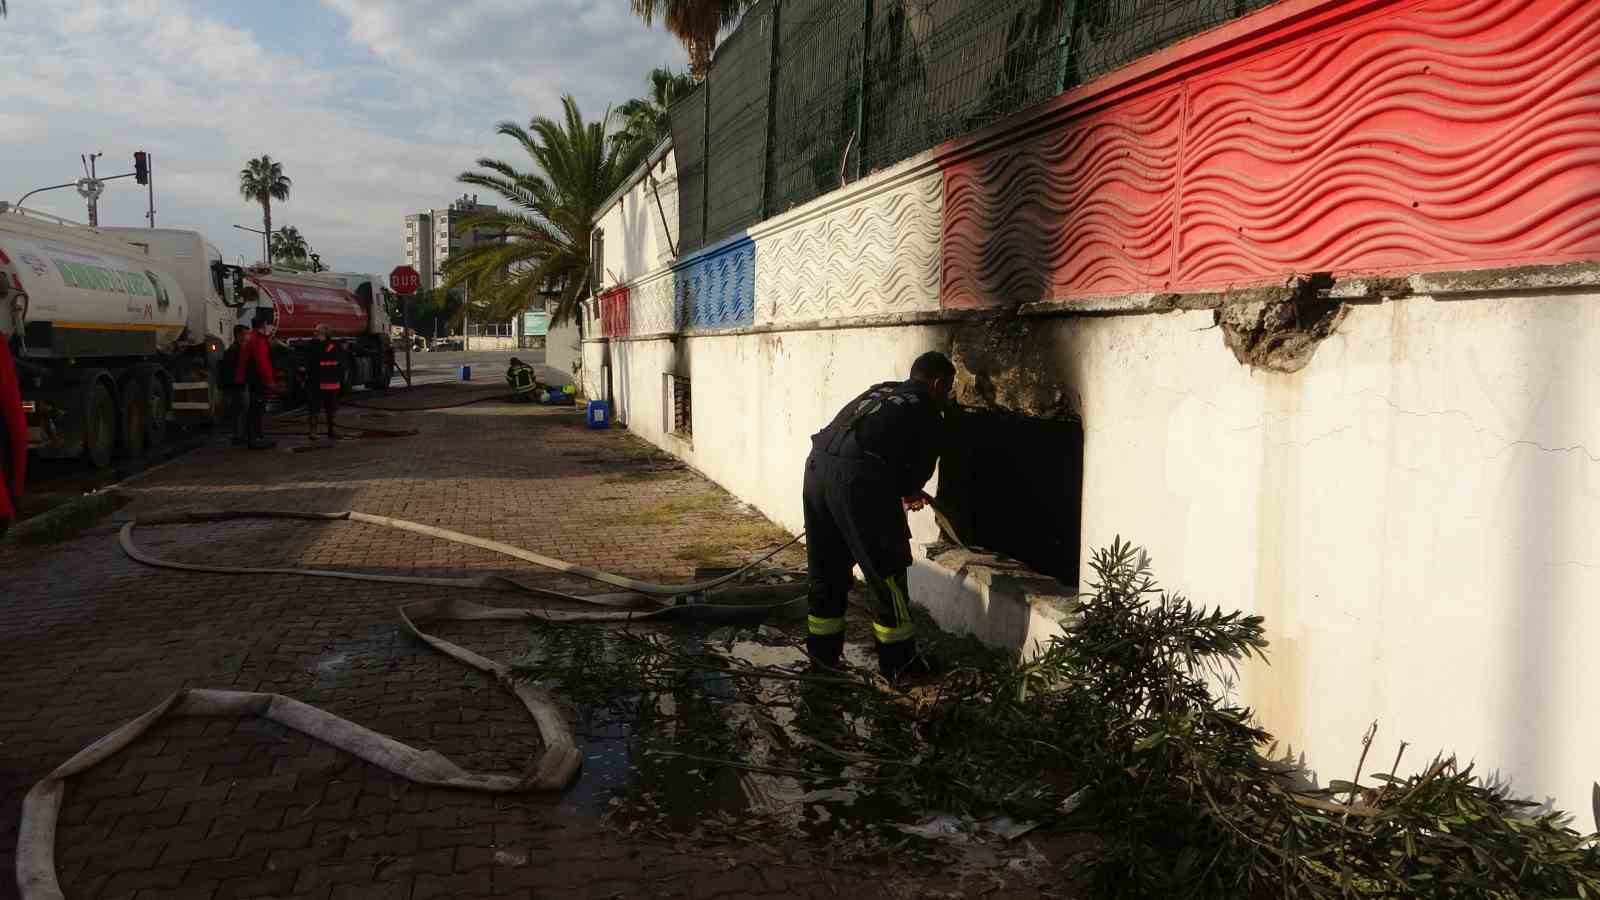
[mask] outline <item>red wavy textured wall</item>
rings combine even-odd
[[[600,294],[598,298],[600,310],[601,332],[604,337],[628,336],[629,332],[629,290],[627,286],[618,286]]]
[[[1600,5],[1593,0],[1437,0],[1405,3],[1288,2],[1166,51],[1106,91],[1088,84],[1012,125],[1020,140],[982,139],[945,147],[941,295],[945,307],[969,307],[1147,292],[1212,290],[1280,280],[1293,273],[1411,272],[1600,259]]]

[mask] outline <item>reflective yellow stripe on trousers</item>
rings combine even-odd
[[[915,627],[911,620],[905,590],[894,577],[884,579],[892,599],[898,624],[893,626],[886,626],[874,621],[873,626],[878,641],[885,644],[901,642],[914,636]]]
[[[808,634],[819,636],[825,636],[843,633],[845,627],[845,617],[827,618],[808,615]]]

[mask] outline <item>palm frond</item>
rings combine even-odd
[[[446,288],[467,287],[476,310],[497,318],[514,315],[534,304],[543,285],[559,280],[564,286],[551,316],[559,323],[570,320],[587,294],[592,224],[603,203],[636,166],[643,153],[620,146],[610,131],[611,111],[594,121],[587,120],[572,96],[564,96],[559,117],[536,116],[525,125],[501,121],[496,132],[515,141],[529,157],[530,169],[520,169],[512,162],[488,158],[477,159],[478,170],[461,173],[457,181],[499,194],[508,201],[508,207],[470,214],[457,223],[457,233],[478,230],[504,236],[505,240],[479,243],[452,255],[441,270]]]

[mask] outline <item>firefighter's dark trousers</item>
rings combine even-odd
[[[247,420],[248,404],[247,388],[239,385],[228,385],[223,388],[225,403],[225,415],[231,427],[233,444],[241,445],[248,441],[248,424]]]
[[[873,623],[881,671],[893,676],[915,657],[914,627],[910,618],[905,576],[910,563],[909,532],[900,498],[895,495],[893,477],[882,465],[869,461],[843,459],[814,451],[806,463],[803,492],[809,578],[808,653],[820,662],[836,665],[842,652],[848,594],[853,584],[853,567],[859,565],[874,597]]]
[[[246,439],[255,442],[265,440],[264,425],[267,391],[265,383],[258,381],[251,381],[247,386],[246,409]]]
[[[314,436],[318,416],[325,417],[328,439],[335,439],[335,416],[338,407],[339,395],[337,390],[321,390],[313,388],[307,392],[307,414],[308,436]]]

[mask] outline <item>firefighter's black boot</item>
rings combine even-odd
[[[809,634],[806,643],[806,649],[814,667],[823,666],[830,668],[837,668],[840,663],[844,642],[844,635],[840,633],[826,635]]]
[[[895,681],[926,676],[930,673],[930,668],[917,651],[917,645],[914,638],[891,643],[878,642],[879,673],[889,681]]]

